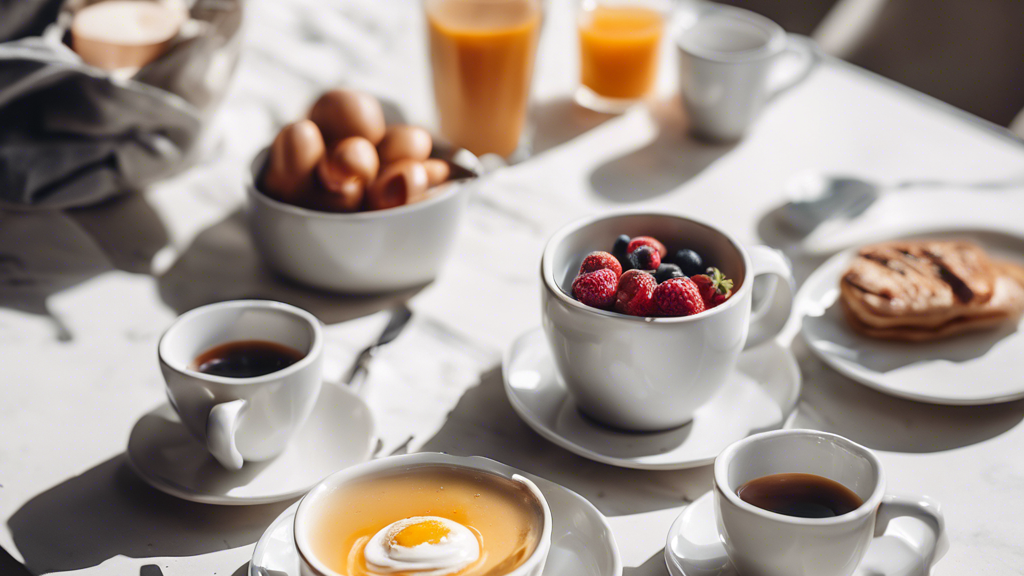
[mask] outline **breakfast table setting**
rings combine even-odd
[[[527,67],[522,141],[454,144],[441,137],[511,123],[466,106],[458,123],[437,76],[449,73],[437,47],[456,37],[423,9],[443,0],[245,0],[239,37],[216,45],[224,60],[206,71],[221,94],[188,124],[187,137],[159,150],[176,168],[161,172],[145,156],[141,189],[109,199],[75,171],[56,194],[0,195],[0,549],[3,574],[351,576],[319,540],[361,520],[336,494],[400,502],[418,499],[414,470],[444,478],[444,506],[483,500],[511,508],[499,523],[471,527],[424,512],[365,533],[366,574],[449,574],[501,559],[499,530],[521,520],[529,553],[490,574],[600,576],[768,574],[1009,575],[1024,571],[1024,460],[1024,387],[1020,314],[997,298],[971,305],[986,290],[1008,301],[1024,288],[1024,202],[1024,142],[1005,129],[818,51],[813,42],[738,12],[716,12],[699,2],[668,3],[665,35],[656,39],[648,95],[632,102],[580,88],[582,52],[598,50],[577,37],[579,1],[544,1],[532,75]],[[956,319],[926,328],[880,321],[872,282],[893,286],[877,263],[916,277],[926,260],[962,303]],[[790,472],[832,482],[818,490],[844,490],[854,503],[824,519],[796,518],[740,497],[746,486]],[[714,61],[713,51],[747,50],[739,26],[755,25],[778,63],[754,69]],[[745,95],[724,108],[702,103],[699,86],[720,82]],[[232,352],[278,367],[232,376]],[[406,547],[401,538],[427,525],[445,536]],[[466,559],[455,568],[415,552],[425,546]],[[367,137],[339,137],[329,129],[346,114],[347,129]],[[102,178],[136,186],[122,166]]]

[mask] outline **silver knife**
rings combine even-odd
[[[376,341],[360,352],[347,375],[343,378],[342,383],[351,387],[357,391],[364,385],[368,372],[368,367],[379,348],[395,340],[407,325],[413,314],[411,310],[403,303],[391,309],[389,321]]]

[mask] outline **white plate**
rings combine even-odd
[[[1009,323],[994,329],[957,336],[933,342],[905,343],[874,339],[859,335],[848,326],[839,303],[839,280],[857,249],[852,249],[833,256],[809,277],[797,295],[794,308],[801,320],[803,336],[812,352],[843,375],[881,392],[908,399],[936,404],[957,405],[993,404],[1024,398],[1024,378],[1019,377],[1024,349],[1024,332],[1019,324]],[[997,233],[934,233],[927,237],[973,240],[994,257],[1024,263],[1024,239]]]
[[[225,470],[184,427],[171,407],[165,404],[144,415],[133,428],[127,450],[129,464],[142,479],[159,490],[188,501],[225,505],[251,505],[283,501],[301,496],[324,477],[340,469],[370,459],[375,442],[373,418],[364,401],[354,394],[333,384],[325,383],[312,413],[282,454],[268,462],[246,463],[240,471]]]
[[[669,530],[665,550],[665,561],[671,576],[738,576],[728,557],[717,531],[713,492],[708,492],[685,508]],[[892,521],[884,535],[871,541],[863,559],[854,572],[852,576],[926,576],[929,572],[927,562],[916,551],[928,547],[935,536],[924,524],[914,519],[899,518]]]
[[[559,485],[524,472],[519,472],[533,481],[542,492],[550,508],[552,517],[552,546],[543,572],[543,576],[622,576],[622,566],[615,540],[604,516],[589,502],[577,494]],[[249,567],[249,576],[299,576],[299,563],[293,535],[294,515],[299,503],[295,503],[281,514],[269,527],[256,545]]]
[[[613,429],[597,424],[579,412],[558,375],[544,335],[538,327],[519,337],[507,352],[503,365],[505,391],[514,410],[532,428],[548,440],[572,452],[592,460],[620,467],[654,470],[682,469],[710,464],[726,446],[753,433],[782,427],[796,403],[801,387],[801,375],[791,351],[773,342],[742,353],[736,371],[712,400],[697,411],[692,422],[674,430],[652,433],[633,433]]]

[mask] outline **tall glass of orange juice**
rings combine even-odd
[[[659,56],[668,8],[667,0],[581,0],[577,18],[579,42],[581,82],[575,98],[582,106],[605,112],[621,112],[653,91],[657,80]]]
[[[425,0],[424,4],[428,26],[434,90],[442,134],[454,144],[465,148],[478,155],[492,153],[508,158],[518,152],[526,123],[536,49],[542,18],[541,0]]]

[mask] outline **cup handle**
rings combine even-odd
[[[812,72],[821,57],[820,50],[815,42],[808,37],[792,34],[787,34],[786,46],[773,67],[773,72],[783,58],[798,58],[801,62],[799,69],[780,79],[775,80],[773,84],[769,85],[767,100],[771,100],[800,83]]]
[[[248,406],[248,402],[243,398],[215,405],[209,413],[206,430],[208,452],[225,468],[229,470],[239,470],[243,464],[243,458],[236,446],[235,436],[241,417]]]
[[[894,518],[907,516],[915,518],[925,523],[934,536],[934,541],[926,542],[921,551],[921,557],[926,561],[925,566],[930,567],[945,554],[949,547],[948,539],[945,529],[945,522],[938,503],[926,497],[917,496],[911,497],[904,497],[886,494],[879,506],[876,517],[874,537],[878,537],[884,534],[889,523]]]
[[[795,282],[790,265],[780,251],[765,246],[755,246],[748,249],[752,267],[751,280],[763,275],[771,275],[777,277],[774,290],[759,302],[751,312],[749,333],[744,348],[748,349],[773,338],[782,330],[790,316],[795,292]]]

